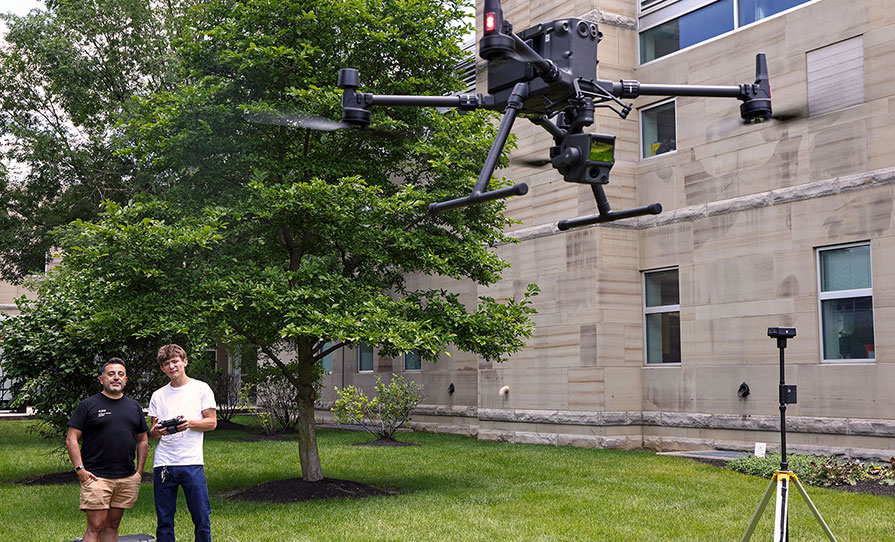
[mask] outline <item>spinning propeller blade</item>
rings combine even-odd
[[[248,122],[260,125],[283,126],[289,128],[330,132],[343,129],[351,129],[361,132],[372,134],[394,140],[399,140],[406,137],[399,133],[380,129],[362,128],[348,123],[336,121],[325,117],[303,113],[288,112],[279,110],[270,110],[257,112],[248,112],[243,115]]]
[[[270,111],[252,112],[245,113],[245,119],[254,124],[281,126],[292,128],[302,128],[320,131],[334,131],[340,129],[353,127],[349,124],[336,121],[324,117],[308,114],[292,113],[276,110],[268,110]]]

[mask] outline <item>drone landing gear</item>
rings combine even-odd
[[[612,211],[609,204],[602,184],[592,184],[591,187],[595,197],[599,213],[594,215],[562,220],[557,223],[558,230],[565,231],[569,229],[593,224],[609,222],[626,218],[647,215],[657,215],[661,213],[662,207],[660,203],[655,203],[648,205],[620,211]]]
[[[513,186],[485,192],[495,169],[514,122],[529,93],[529,85],[525,81],[516,84],[511,94],[495,139],[492,144],[482,169],[475,185],[470,195],[439,203],[432,203],[428,206],[429,212],[438,213],[443,211],[516,195],[525,195],[528,191],[527,183],[519,183]]]

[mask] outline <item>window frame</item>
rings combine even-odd
[[[644,161],[672,155],[676,154],[678,150],[677,143],[678,136],[677,121],[677,114],[676,97],[671,98],[655,102],[638,109],[639,131],[639,148],[640,160]],[[663,153],[649,156],[643,156],[645,143],[644,136],[644,114],[649,111],[669,104],[673,104],[674,120],[674,149]]]
[[[876,331],[872,273],[873,267],[872,246],[870,241],[860,241],[846,244],[817,247],[815,251],[817,286],[818,328],[818,337],[821,363],[828,364],[875,363],[877,359],[875,353],[876,343]],[[826,358],[824,339],[823,302],[838,299],[853,299],[869,297],[871,306],[871,321],[873,329],[874,358]],[[869,288],[861,288],[842,290],[822,291],[822,284],[821,253],[855,247],[868,246],[870,260],[871,280]]]
[[[718,1],[719,0],[680,0],[669,3],[659,2],[642,11],[642,1],[638,2],[637,21],[637,46],[636,55],[638,66],[644,66],[687,50],[732,34],[755,25],[789,13],[793,11],[818,2],[822,0],[809,0],[787,9],[744,25],[740,25],[740,0],[733,0],[733,29],[645,62],[639,62],[642,57],[640,36],[643,32],[694,12]]]
[[[403,361],[402,369],[406,372],[422,372],[422,358],[420,355],[418,350],[414,350],[410,352],[406,352],[402,355]],[[419,364],[419,368],[408,368],[407,361],[407,356],[411,353],[415,353],[417,357]]]
[[[360,343],[357,347],[357,363],[356,368],[358,373],[373,373],[375,369],[375,351],[373,347],[364,343]],[[363,353],[364,347],[368,347],[370,351],[371,361],[371,369],[361,369],[361,364]]]
[[[642,281],[643,334],[643,343],[644,347],[643,362],[645,367],[679,367],[682,365],[683,353],[681,351],[681,361],[673,362],[661,362],[649,363],[649,356],[648,328],[647,317],[648,314],[659,314],[677,312],[680,318],[680,266],[670,266],[666,267],[646,270],[641,271]],[[647,275],[668,271],[676,271],[678,283],[678,303],[670,305],[662,305],[651,307],[647,306]]]
[[[322,373],[325,375],[329,375],[333,374],[334,370],[334,357],[335,351],[334,351],[321,357],[320,360]],[[321,347],[321,351],[324,351],[330,348],[334,345],[334,341],[325,341]],[[329,363],[329,370],[327,370],[327,360]]]

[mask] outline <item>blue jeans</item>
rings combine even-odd
[[[157,518],[157,532],[156,537],[158,542],[175,542],[174,525],[178,487],[183,488],[187,506],[192,518],[195,528],[195,542],[211,542],[210,525],[210,516],[211,510],[203,464],[182,466],[154,467],[153,488]],[[164,482],[162,482],[162,472],[166,467],[167,471]]]

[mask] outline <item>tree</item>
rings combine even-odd
[[[102,364],[113,356],[125,360],[128,373],[127,394],[142,403],[147,403],[152,392],[166,382],[166,377],[157,368],[155,354],[159,344],[170,337],[149,336],[135,337],[130,334],[117,333],[118,329],[95,324],[91,317],[93,297],[89,284],[67,269],[61,268],[54,272],[54,279],[35,282],[34,287],[39,294],[36,299],[19,299],[20,316],[0,321],[1,358],[5,375],[13,384],[12,393],[18,403],[31,403],[36,413],[40,433],[57,441],[62,449],[62,437],[72,411],[81,400],[100,391],[98,380]]]
[[[0,279],[19,283],[36,270],[41,270],[54,241],[50,231],[75,219],[95,217],[101,201],[108,199],[123,202],[142,187],[134,185],[134,162],[118,151],[113,139],[133,97],[163,90],[170,84],[176,64],[170,40],[179,33],[185,9],[193,1],[167,0],[164,4],[142,0],[47,0],[47,10],[37,10],[26,16],[1,16],[10,26],[0,53],[0,164],[0,201],[5,202],[5,212],[0,213]]]
[[[322,478],[314,424],[314,405],[321,358],[338,347],[363,343],[377,345],[386,356],[415,349],[433,363],[450,343],[495,362],[520,348],[532,331],[531,287],[517,299],[500,301],[484,297],[469,308],[451,291],[408,289],[404,276],[415,272],[493,284],[507,265],[491,251],[496,244],[512,241],[501,232],[506,223],[500,201],[432,216],[425,205],[469,192],[495,132],[489,114],[443,114],[427,109],[377,109],[372,123],[399,136],[379,138],[360,131],[318,132],[257,124],[249,121],[299,111],[338,117],[339,92],[335,85],[339,67],[361,67],[362,82],[377,93],[442,94],[460,86],[453,70],[462,54],[456,44],[461,28],[448,23],[461,17],[457,0],[379,0],[345,1],[211,0],[191,13],[175,48],[181,71],[169,89],[133,99],[127,123],[115,141],[118,153],[134,163],[132,182],[145,190],[124,205],[109,201],[97,220],[80,220],[63,229],[58,241],[65,254],[62,266],[92,293],[90,325],[137,337],[185,335],[197,341],[217,339],[255,346],[297,390],[302,478],[313,482]]]

